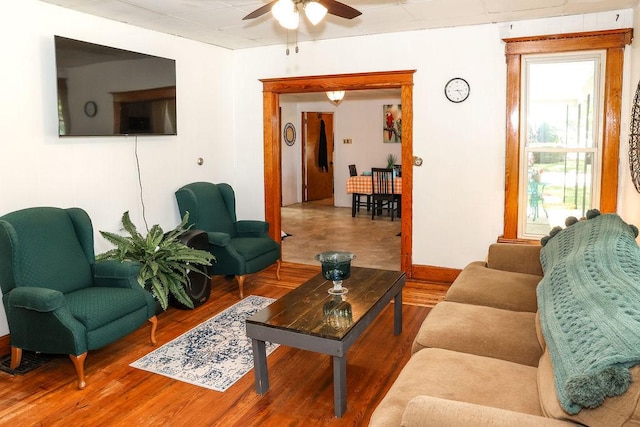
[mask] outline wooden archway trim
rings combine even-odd
[[[281,143],[279,135],[279,94],[322,92],[330,90],[360,90],[397,88],[401,89],[402,118],[403,123],[401,159],[404,166],[413,165],[413,143],[412,139],[413,117],[413,76],[415,70],[394,71],[314,76],[262,79],[263,88],[264,174],[265,208],[265,218],[270,224],[270,234],[277,242],[281,242]],[[412,197],[413,167],[404,167],[402,177],[403,182],[401,232],[401,269],[406,272],[408,278],[412,277]]]

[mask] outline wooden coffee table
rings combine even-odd
[[[353,267],[350,276],[342,285],[350,290],[343,297],[331,295],[326,291],[332,287],[332,282],[326,280],[319,274],[246,320],[246,335],[252,339],[256,393],[263,394],[269,390],[265,342],[272,342],[333,356],[334,400],[335,415],[340,418],[346,410],[346,355],[347,351],[392,299],[394,300],[394,334],[399,335],[402,331],[402,289],[405,284],[405,272]]]

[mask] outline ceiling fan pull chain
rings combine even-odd
[[[286,55],[288,56],[290,52],[289,49],[289,31],[286,32],[287,37],[286,50]]]

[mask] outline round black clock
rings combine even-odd
[[[284,126],[283,135],[285,143],[289,146],[293,146],[295,142],[296,134],[295,128],[293,124],[289,122]]]
[[[94,117],[97,113],[97,106],[95,102],[93,101],[87,101],[84,106],[84,110],[85,114],[89,117]]]
[[[469,97],[470,91],[470,85],[465,79],[458,77],[453,78],[446,83],[444,90],[445,95],[450,102],[459,103],[465,101]]]

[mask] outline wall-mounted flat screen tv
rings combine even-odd
[[[55,51],[56,57],[59,136],[68,136],[157,135],[176,135],[176,69],[175,60],[134,52],[67,38],[55,36]]]

